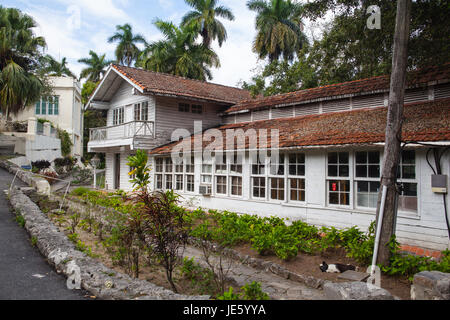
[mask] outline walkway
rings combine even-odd
[[[18,225],[15,220],[15,216],[10,210],[8,201],[3,191],[8,189],[13,177],[3,169],[0,169],[0,300],[74,300],[89,299],[84,296],[89,294],[85,291],[72,291],[67,289],[65,277],[58,275],[40,254],[38,250],[31,245],[30,239],[26,231]],[[19,185],[24,186],[24,184],[16,180],[15,185]]]
[[[252,268],[244,265],[234,260],[228,276],[234,279],[237,283],[239,287],[241,287],[248,283],[255,281],[261,283],[262,290],[268,294],[271,299],[282,300],[322,300],[326,299],[323,290],[315,289],[306,286],[294,281],[285,279],[272,273]],[[202,250],[188,246],[184,253],[185,257],[192,258],[203,266],[207,266],[203,259]],[[226,261],[222,266],[227,266],[229,265]]]

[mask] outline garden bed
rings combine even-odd
[[[125,267],[116,262],[108,251],[104,240],[108,237],[108,227],[104,225],[99,233],[99,226],[97,221],[88,221],[85,216],[80,216],[80,220],[75,227],[71,222],[73,215],[77,213],[66,204],[60,212],[60,201],[51,200],[48,196],[38,194],[34,191],[27,194],[30,199],[47,215],[51,222],[75,244],[76,249],[84,253],[90,257],[100,262],[105,266],[118,273],[127,274],[133,277],[133,273]],[[181,263],[174,271],[174,281],[177,287],[178,293],[189,296],[204,295],[209,295],[215,297],[221,294],[216,291],[213,285],[211,278],[208,279],[208,270],[204,270],[197,265],[196,274],[188,274],[185,269],[186,263]],[[151,282],[151,283],[169,290],[172,290],[167,278],[165,270],[162,266],[148,256],[142,255],[139,261],[139,273],[137,279]],[[234,292],[237,294],[241,293],[240,288],[236,288],[236,284],[231,279],[225,283],[227,288],[234,287]]]
[[[202,239],[221,244],[231,249],[241,253],[240,257],[247,255],[262,261],[271,262],[276,270],[278,265],[296,275],[295,280],[306,284],[314,288],[322,287],[324,281],[341,282],[337,274],[323,273],[319,268],[321,262],[351,264],[359,267],[360,271],[365,271],[372,256],[374,236],[373,228],[366,234],[355,228],[340,230],[333,228],[317,228],[299,221],[287,226],[283,220],[275,217],[265,218],[211,210],[207,212],[200,209],[192,211],[180,208],[191,225],[190,236],[196,239]],[[420,263],[425,268],[446,268],[445,264],[441,265],[430,265],[428,260],[403,260],[397,260],[401,264],[406,261],[406,269],[398,268],[385,269],[385,271],[403,275],[389,275],[382,272],[381,279],[382,287],[401,299],[410,299],[411,282],[407,279],[417,272]],[[122,193],[115,195],[79,190],[73,194],[77,200],[113,209],[119,212],[130,212],[130,202],[128,196]]]

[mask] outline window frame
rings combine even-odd
[[[352,168],[352,153],[349,151],[328,151],[326,154],[326,180],[325,178],[326,186],[326,203],[327,207],[348,208],[352,208],[353,199],[352,190],[352,176],[353,176],[351,168]],[[335,181],[339,184],[339,190],[341,181],[344,181],[348,183],[349,189],[348,191],[342,192],[341,190],[335,191],[330,191],[330,182]],[[348,163],[342,163],[342,166],[347,166],[348,173],[347,176],[340,176],[340,165],[341,167],[340,156],[341,154],[347,154]],[[339,204],[331,203],[330,198],[331,193],[337,193],[339,200]],[[348,194],[348,204],[341,204],[341,193],[345,193]],[[330,176],[330,165],[337,166],[336,176]],[[337,161],[335,164],[334,162],[330,163],[330,155],[335,153],[337,154]]]
[[[353,154],[354,158],[353,163],[353,168],[354,176],[353,174],[354,196],[354,207],[359,210],[372,211],[376,211],[377,205],[375,207],[367,206],[363,206],[359,204],[359,197],[362,192],[358,192],[358,183],[368,182],[368,191],[363,193],[369,197],[367,201],[370,205],[370,197],[373,192],[370,192],[371,184],[374,183],[378,183],[381,189],[381,180],[382,152],[378,150],[362,150],[360,151],[355,151]],[[365,177],[357,175],[357,167],[362,165],[366,166],[366,175]],[[379,168],[378,169],[378,177],[370,177],[370,166],[375,166],[376,164]],[[358,153],[366,153],[366,160],[364,164],[357,161]],[[370,162],[370,153],[374,153],[378,153],[378,163]],[[378,198],[378,191],[376,197]],[[379,200],[377,199],[376,202]]]
[[[306,161],[306,154],[301,152],[297,152],[295,153],[291,153],[287,154],[287,198],[289,202],[298,203],[305,203],[306,201]],[[292,200],[292,187],[291,180],[296,180],[298,184],[298,182],[302,180],[304,189],[297,187],[296,192],[301,194],[303,190],[303,200]],[[298,166],[303,166],[303,174],[298,174]],[[293,165],[296,167],[295,174],[291,174],[291,166]],[[295,155],[295,164],[291,164],[291,157]],[[303,162],[298,162],[300,154],[301,155]]]

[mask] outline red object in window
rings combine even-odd
[[[332,183],[332,191],[337,191],[337,183]]]

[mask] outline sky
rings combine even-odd
[[[3,7],[14,7],[33,17],[38,25],[34,33],[45,37],[47,44],[46,52],[60,61],[63,57],[67,57],[69,68],[78,76],[85,65],[78,63],[79,58],[89,57],[89,51],[92,50],[99,54],[106,54],[108,60],[115,60],[114,52],[116,44],[109,44],[107,39],[115,33],[117,25],[128,23],[132,25],[134,33],[141,33],[149,43],[164,38],[153,24],[156,18],[173,22],[178,25],[183,17],[191,8],[185,4],[184,0],[44,0],[37,1],[20,0],[2,0]],[[220,47],[214,41],[213,48],[219,56],[221,64],[220,68],[212,69],[213,80],[211,82],[232,86],[238,86],[239,81],[249,81],[256,70],[261,69],[264,64],[252,50],[252,44],[256,34],[255,27],[255,20],[256,14],[246,7],[246,0],[220,0],[220,4],[230,8],[235,16],[235,21],[220,19],[225,26],[228,34],[228,40]]]

